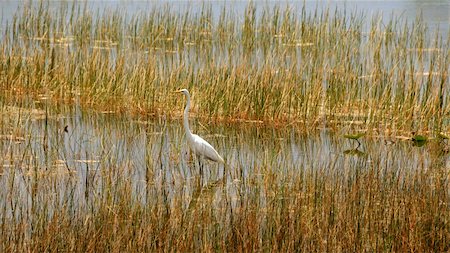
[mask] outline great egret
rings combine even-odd
[[[190,95],[188,89],[182,89],[175,92],[184,94],[186,96],[187,100],[186,106],[184,110],[184,128],[187,139],[188,144],[193,152],[198,156],[201,156],[213,161],[220,163],[225,164],[224,160],[212,146],[205,140],[199,136],[191,133],[189,126],[188,117],[190,105]]]

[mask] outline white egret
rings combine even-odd
[[[175,92],[184,94],[186,96],[187,100],[186,106],[184,110],[184,128],[187,139],[188,144],[193,152],[198,156],[204,157],[212,161],[220,163],[225,164],[223,159],[213,147],[212,145],[205,140],[199,136],[191,133],[189,126],[188,117],[190,106],[190,95],[188,89],[182,89]]]

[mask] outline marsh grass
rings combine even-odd
[[[332,14],[280,8],[259,10],[250,3],[241,19],[225,8],[216,21],[207,4],[198,12],[175,12],[168,7],[130,16],[120,10],[111,10],[101,14],[80,5],[63,4],[55,11],[46,1],[22,7],[5,29],[0,46],[0,83],[2,90],[0,102],[0,184],[0,252],[45,252],[68,251],[84,252],[201,251],[288,251],[377,252],[386,251],[445,252],[450,250],[450,180],[447,141],[430,139],[426,146],[414,147],[407,140],[388,145],[373,136],[404,135],[412,131],[448,134],[449,113],[448,92],[449,38],[425,37],[426,28],[419,19],[411,23],[395,19],[384,25],[375,16],[368,31],[363,30],[364,15],[356,13],[349,16],[337,10]],[[226,180],[221,177],[223,167],[208,162],[205,178],[201,179],[196,161],[190,160],[181,127],[167,119],[179,116],[182,102],[170,92],[181,87],[189,88],[194,97],[192,128],[213,144],[227,161]],[[347,141],[340,135],[335,139],[329,131],[350,125],[349,132],[367,131],[363,145],[365,156],[345,155]],[[263,122],[281,126],[278,130],[253,123],[235,123],[231,129],[223,127],[227,121]],[[201,124],[208,120],[221,123],[222,129],[207,131]],[[131,112],[139,115],[110,114],[116,111]],[[321,127],[305,136],[305,130]]]
[[[31,3],[19,9],[13,20],[7,23],[0,43],[1,87],[13,96],[28,94],[43,95],[60,102],[71,103],[75,100],[85,106],[151,115],[179,116],[180,104],[169,92],[181,87],[188,88],[195,97],[193,114],[216,121],[258,120],[273,124],[293,124],[305,129],[318,126],[339,127],[349,122],[372,133],[382,128],[394,131],[448,131],[450,107],[448,100],[449,38],[442,38],[438,31],[430,32],[420,19],[409,21],[393,17],[384,24],[378,16],[368,17],[358,12],[349,14],[339,9],[311,12],[287,7],[257,8],[250,2],[241,18],[225,7],[217,17],[213,17],[211,7],[206,4],[199,10],[174,11],[170,6],[155,8],[146,13],[128,14],[119,9],[97,12],[81,4],[62,3],[59,8],[50,8],[47,1]]]
[[[224,136],[208,136],[208,140],[222,153],[227,163],[226,180],[222,179],[221,167],[207,162],[203,182],[199,177],[199,166],[185,155],[186,147],[181,128],[162,119],[158,122],[148,121],[134,121],[107,114],[96,114],[74,109],[28,105],[26,110],[21,103],[15,106],[2,106],[1,151],[1,166],[0,181],[4,186],[0,192],[0,217],[1,221],[0,246],[2,251],[69,251],[84,252],[163,251],[350,251],[449,251],[450,237],[448,154],[436,152],[446,143],[430,140],[434,146],[414,147],[406,140],[387,147],[382,141],[366,139],[363,144],[366,156],[345,155],[346,141],[340,136],[307,136],[294,128],[274,130],[247,126],[220,131]],[[202,127],[193,123],[194,130],[205,136]]]

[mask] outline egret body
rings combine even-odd
[[[188,144],[192,151],[197,155],[216,162],[220,163],[225,164],[224,160],[212,146],[205,140],[199,136],[191,132],[189,126],[188,117],[190,106],[190,95],[187,89],[183,89],[176,91],[183,94],[186,96],[187,100],[186,106],[184,110],[184,115],[183,120],[184,128]]]

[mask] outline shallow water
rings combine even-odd
[[[125,181],[132,185],[133,198],[144,203],[161,195],[161,189],[169,200],[171,195],[184,191],[190,194],[195,190],[195,178],[199,179],[200,169],[197,160],[189,154],[181,121],[169,122],[163,119],[155,120],[139,119],[107,113],[85,112],[76,107],[51,110],[36,109],[32,110],[12,106],[3,108],[1,127],[1,168],[0,183],[5,186],[0,189],[0,206],[4,207],[2,215],[10,215],[19,207],[23,209],[50,204],[54,209],[70,200],[75,204],[74,208],[94,207],[104,186]],[[292,128],[276,129],[254,124],[224,125],[204,126],[194,119],[190,119],[192,130],[209,141],[227,161],[226,174],[228,184],[246,189],[250,183],[259,180],[260,175],[276,173],[281,182],[290,177],[300,175],[306,171],[317,171],[336,176],[336,180],[343,180],[355,171],[375,168],[379,171],[408,171],[450,168],[450,159],[447,152],[439,154],[439,150],[449,146],[432,141],[421,147],[414,147],[411,141],[394,138],[366,136],[361,139],[362,145],[355,151],[356,143],[326,129],[320,129],[308,135],[301,134]],[[224,167],[208,161],[201,161],[203,166],[202,186],[223,178]]]
[[[304,5],[307,13],[313,12],[317,9],[320,14],[323,10],[330,9],[332,16],[334,10],[346,11],[349,15],[355,11],[366,13],[368,26],[371,21],[371,16],[378,15],[387,23],[393,16],[404,18],[412,22],[416,17],[421,16],[432,32],[438,29],[444,39],[448,36],[450,25],[449,2],[444,0],[419,1],[415,0],[389,1],[349,1],[331,0],[329,1],[272,1],[254,2],[259,11],[263,8],[272,8],[276,6],[284,7],[288,5],[296,12],[301,12]],[[88,1],[88,8],[101,14],[105,10],[114,10],[118,8],[125,11],[130,16],[137,13],[144,13],[149,11],[154,8],[165,8],[169,7],[174,11],[183,11],[188,9],[194,12],[200,12],[202,8],[202,1],[135,1],[109,0],[107,1]],[[224,1],[206,1],[207,4],[211,6],[213,17],[217,18],[223,9],[224,5],[238,16],[243,14],[248,3],[247,1],[232,1],[231,3]],[[0,19],[3,26],[7,22],[11,22],[13,16],[18,7],[23,6],[26,1],[18,1],[6,0],[1,3]],[[56,9],[65,2],[61,1],[50,1],[50,6]]]

